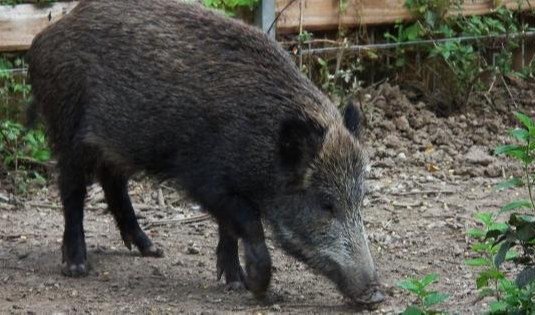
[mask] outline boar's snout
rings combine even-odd
[[[385,298],[380,289],[380,285],[377,277],[374,272],[373,275],[363,274],[356,274],[349,272],[342,272],[342,278],[340,282],[338,282],[340,291],[348,298],[350,299],[351,303],[360,306],[371,306],[383,302]]]
[[[383,302],[385,298],[383,293],[380,290],[379,285],[374,285],[364,292],[359,293],[358,295],[354,296],[351,297],[351,302],[359,306],[372,306],[379,303]]]

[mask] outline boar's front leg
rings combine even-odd
[[[220,241],[218,247],[218,268],[220,263],[225,263],[220,267],[229,268],[225,273],[225,277],[230,276],[231,281],[240,276],[230,274],[233,273],[240,273],[239,261],[238,256],[237,237],[242,238],[244,247],[245,259],[245,268],[246,272],[245,283],[246,286],[258,299],[263,297],[269,285],[271,277],[271,259],[265,241],[264,232],[259,211],[253,207],[245,200],[237,196],[232,196],[219,203],[216,215],[220,224]]]
[[[219,225],[219,241],[216,252],[217,258],[217,280],[219,281],[224,273],[225,277],[225,280],[229,288],[235,290],[244,288],[245,282],[245,275],[239,261],[238,250],[238,238],[229,232],[225,224],[220,222]]]

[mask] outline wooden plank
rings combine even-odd
[[[0,51],[18,51],[27,50],[30,46],[34,36],[46,27],[60,19],[64,15],[72,10],[76,6],[78,2],[58,2],[48,5],[42,5],[24,4],[13,6],[0,6]]]
[[[347,8],[341,15],[339,12],[339,6],[340,0],[296,0],[282,13],[277,23],[277,32],[281,34],[298,32],[300,17],[300,1],[302,1],[304,6],[303,19],[303,29],[311,31],[318,30],[328,30],[337,29],[339,25],[346,27],[354,27],[358,25],[368,25],[391,24],[401,20],[411,20],[411,15],[404,6],[405,0],[347,0]],[[462,5],[462,10],[453,9],[450,14],[455,15],[460,13],[464,15],[481,15],[491,13],[495,8],[493,2],[496,0],[471,0]],[[504,4],[511,9],[519,9],[526,10],[531,7],[535,8],[535,0],[503,0]],[[277,14],[293,0],[277,0],[276,7]]]

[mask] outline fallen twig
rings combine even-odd
[[[458,191],[448,190],[426,190],[424,191],[418,191],[402,192],[398,192],[390,193],[391,195],[402,196],[412,195],[425,194],[456,194],[457,192]]]
[[[147,228],[148,227],[160,226],[164,225],[177,224],[187,224],[199,222],[207,220],[211,218],[211,215],[207,214],[202,214],[200,215],[183,219],[167,220],[154,221],[148,222],[143,225]]]
[[[518,104],[517,104],[513,95],[503,75],[501,76],[502,82],[503,82],[506,89],[510,97],[513,102],[513,105],[516,107],[514,108],[518,108]]]

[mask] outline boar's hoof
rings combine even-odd
[[[378,305],[379,303],[383,302],[385,298],[384,294],[380,291],[378,290],[374,290],[369,294],[365,296],[360,296],[362,297],[352,299],[352,303],[356,306],[358,307],[362,307],[370,309],[372,309]]]
[[[246,280],[246,288],[251,291],[257,299],[263,299],[269,285],[271,277],[271,261],[265,243],[260,244],[250,245],[246,244],[245,251],[247,261],[246,264],[246,271],[247,275]]]
[[[225,281],[227,285],[227,289],[232,290],[238,290],[246,288],[245,283],[245,275],[243,270],[239,263],[239,259],[236,253],[232,254],[227,251],[218,249],[220,248],[218,246],[217,259],[217,281],[221,280],[224,273],[225,277]]]
[[[65,276],[72,277],[80,277],[87,276],[88,272],[88,269],[86,263],[74,264],[65,263],[63,267],[62,268],[62,272]]]
[[[144,257],[157,257],[159,258],[164,256],[164,254],[163,250],[157,247],[153,244],[150,245],[150,246],[146,248],[140,249],[141,255]]]
[[[246,288],[244,282],[240,281],[235,281],[233,282],[227,283],[226,287],[228,291],[238,291],[245,290]]]

